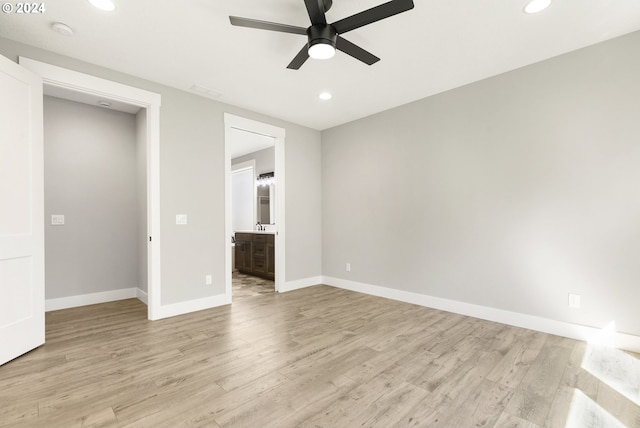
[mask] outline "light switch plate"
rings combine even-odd
[[[64,225],[65,223],[65,216],[63,215],[51,215],[51,225]]]
[[[185,214],[177,214],[176,217],[176,224],[179,225],[186,225],[187,223],[187,215]]]

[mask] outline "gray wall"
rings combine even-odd
[[[246,162],[251,160],[255,160],[256,171],[256,175],[269,172],[275,172],[275,147],[271,147],[266,149],[265,149],[232,159],[232,165],[235,165],[239,163]],[[277,177],[277,170],[276,175]]]
[[[640,321],[636,307],[640,297],[640,43],[640,32],[555,58],[322,132],[322,181],[323,275],[596,327],[615,319],[619,332],[640,335]],[[582,309],[568,309],[568,292],[582,295]],[[352,263],[352,272],[345,272],[345,262]]]
[[[134,287],[138,287],[138,219],[136,157],[136,123],[133,115],[55,98],[44,97],[44,130],[45,228],[46,298],[58,298]],[[65,214],[65,226],[52,226],[50,219],[52,214]]]
[[[286,131],[285,154],[286,186],[286,282],[321,275],[320,148],[320,132],[311,129],[235,107],[162,85],[5,39],[0,38],[0,53],[16,62],[19,55],[159,93],[162,97],[160,133],[160,155],[162,259],[162,304],[170,304],[224,293],[224,253],[228,240],[225,236],[224,215],[224,112],[281,127]],[[188,214],[188,226],[175,226],[175,214]],[[205,274],[213,274],[213,286],[205,286]]]

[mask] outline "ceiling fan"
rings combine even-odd
[[[293,59],[287,68],[296,70],[300,68],[308,58],[323,59],[331,58],[337,49],[371,66],[381,59],[341,37],[341,34],[409,10],[413,8],[414,4],[412,0],[393,0],[329,24],[326,19],[325,13],[331,8],[333,0],[304,0],[305,5],[311,21],[311,26],[306,28],[233,16],[229,16],[231,25],[281,32],[304,35],[308,36],[308,42]]]

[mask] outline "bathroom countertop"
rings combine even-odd
[[[275,231],[269,230],[265,231],[249,230],[237,230],[239,231],[235,231],[235,233],[244,233],[263,234],[274,234],[277,232]]]

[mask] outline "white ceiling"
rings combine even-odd
[[[547,9],[538,15],[526,15],[522,11],[526,0],[415,0],[415,9],[345,34],[345,38],[380,57],[380,62],[369,67],[340,52],[331,60],[308,60],[298,72],[285,68],[306,41],[304,36],[230,26],[228,16],[233,15],[306,27],[309,21],[303,0],[179,0],[116,0],[117,10],[111,13],[98,11],[85,0],[46,1],[46,13],[33,15],[0,14],[0,36],[38,47],[187,91],[196,83],[221,94],[216,100],[321,130],[400,105],[640,29],[640,0],[557,0]],[[331,22],[380,4],[385,0],[336,0],[326,19]],[[70,25],[76,33],[72,38],[50,31],[50,24],[57,21]],[[322,101],[316,96],[326,89],[334,95],[331,101]]]

